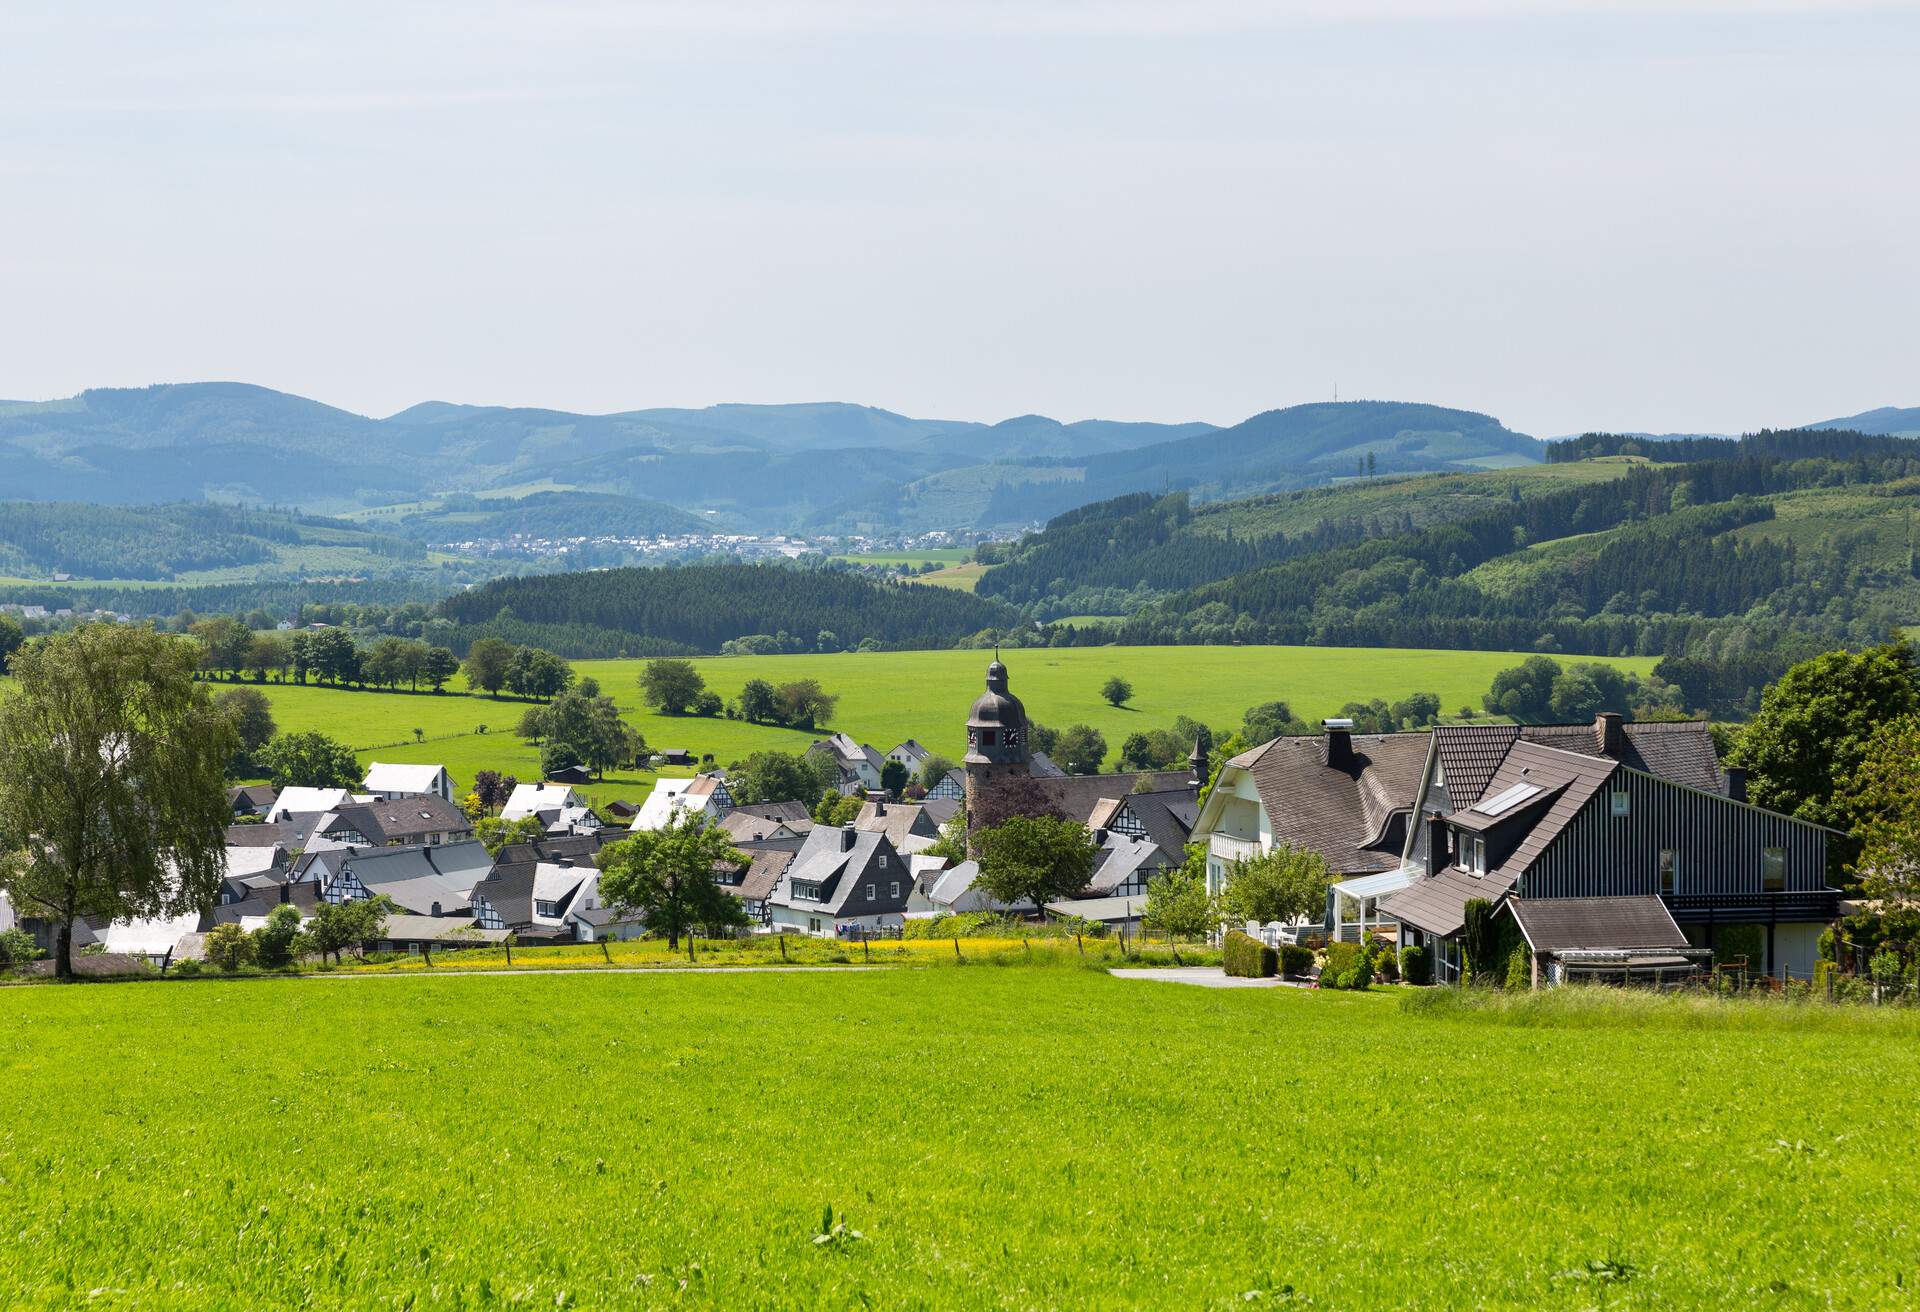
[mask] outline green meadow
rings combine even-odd
[[[1279,698],[1310,720],[1332,714],[1349,700],[1396,700],[1416,691],[1435,691],[1449,713],[1478,702],[1496,672],[1526,658],[1520,653],[1343,648],[1199,646],[1037,649],[1006,652],[1013,687],[1035,719],[1050,726],[1089,723],[1107,737],[1111,766],[1127,733],[1167,726],[1182,713],[1229,732],[1251,705]],[[885,751],[909,736],[956,759],[963,752],[966,710],[982,689],[988,651],[954,651],[706,658],[694,661],[712,689],[731,700],[752,677],[778,682],[811,677],[841,698],[830,727]],[[538,750],[511,733],[529,703],[480,696],[369,692],[268,684],[264,686],[282,730],[318,729],[352,745],[363,759],[445,763],[463,787],[484,767],[530,779],[537,772]],[[658,716],[643,704],[637,684],[643,660],[575,661],[579,673],[596,677],[654,748],[683,747],[726,764],[758,749],[804,750],[819,734],[714,718]],[[613,775],[589,791],[598,800],[645,795],[654,776],[644,771]],[[1099,695],[1104,680],[1117,673],[1133,684],[1134,698],[1125,708],[1110,707]],[[1650,671],[1654,658],[1626,658],[1608,662],[1640,673]]]
[[[9,1305],[30,1307],[801,1308],[1876,1308],[1908,1306],[1920,1268],[1908,1155],[1920,1054],[1912,1015],[1873,1012],[1841,1024],[1790,1010],[1744,1025],[1668,1008],[1593,1017],[1403,1008],[1392,990],[1351,996],[1291,989],[1211,991],[1113,978],[1092,970],[979,966],[935,969],[200,981],[7,989],[0,1020],[0,1185],[7,1203],[0,1281]]]

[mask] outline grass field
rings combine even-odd
[[[1119,980],[1088,970],[975,967],[900,971],[328,979],[18,988],[0,1012],[0,1165],[10,1242],[0,1246],[0,1283],[11,1305],[38,1307],[760,1307],[1873,1308],[1906,1306],[1920,1269],[1908,1158],[1920,1057],[1912,1016],[1868,1016],[1858,1025],[1696,1022],[1681,1013],[1566,1020],[1403,1011],[1392,994],[1203,990]]]
[[[1438,693],[1447,711],[1478,703],[1495,673],[1524,659],[1522,654],[1454,651],[1211,646],[1036,649],[1005,653],[1013,687],[1034,719],[1055,727],[1087,722],[1107,737],[1112,764],[1127,733],[1166,726],[1182,713],[1204,721],[1223,733],[1237,726],[1247,706],[1280,698],[1309,720],[1333,713],[1348,700],[1398,699],[1418,690]],[[708,658],[695,662],[712,688],[732,700],[750,677],[779,682],[812,676],[841,698],[832,727],[886,751],[908,736],[957,759],[962,752],[965,714],[982,687],[989,652],[963,651]],[[366,759],[444,763],[463,787],[478,769],[493,768],[528,780],[537,772],[538,751],[511,734],[527,703],[470,696],[359,692],[272,684],[264,686],[282,730],[318,729],[349,743]],[[643,705],[637,686],[643,661],[576,661],[578,671],[596,677],[654,748],[683,747],[726,764],[756,749],[802,750],[820,735],[720,719],[658,716]],[[650,791],[653,775],[639,772],[614,776],[588,791],[598,800],[635,799]],[[1117,673],[1134,684],[1134,698],[1127,708],[1112,708],[1098,694],[1104,680]],[[1652,657],[1609,662],[1645,673]],[[413,729],[424,729],[428,740],[414,743]]]

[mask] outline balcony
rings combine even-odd
[[[1838,917],[1840,894],[1836,889],[1751,893],[1697,894],[1663,894],[1662,898],[1677,922],[1685,924],[1718,923],[1754,923],[1830,921]]]
[[[1209,855],[1228,864],[1255,858],[1261,855],[1261,848],[1257,841],[1237,838],[1215,832],[1209,839]]]

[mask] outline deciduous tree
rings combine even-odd
[[[663,714],[681,714],[694,704],[705,688],[704,679],[690,661],[673,657],[649,660],[640,677],[641,690],[646,701]]]
[[[1108,678],[1103,685],[1101,691],[1103,698],[1116,708],[1125,705],[1133,696],[1133,686],[1125,679],[1117,674]]]
[[[474,641],[469,648],[465,663],[465,669],[470,687],[484,691],[495,697],[506,684],[507,672],[514,656],[514,647],[500,638],[482,637]]]
[[[1327,893],[1333,878],[1323,858],[1316,852],[1282,843],[1262,855],[1232,864],[1220,897],[1221,911],[1227,922],[1253,921],[1263,924],[1275,921],[1286,923],[1319,917],[1324,913]]]
[[[715,881],[715,866],[742,863],[746,858],[734,848],[724,831],[705,823],[702,817],[683,813],[662,829],[638,833],[601,850],[600,898],[627,914],[638,914],[652,932],[667,934],[670,948],[677,948],[679,938],[697,927],[718,929],[747,923],[742,903]]]
[[[1087,829],[1077,822],[1049,817],[1019,816],[972,835],[980,870],[978,885],[994,899],[1012,906],[1031,901],[1036,907],[1083,892],[1091,877],[1097,850]]]
[[[353,788],[360,782],[361,773],[351,748],[317,731],[304,731],[277,735],[257,753],[259,766],[266,771],[275,787],[281,789],[297,786],[320,788]]]
[[[57,974],[70,979],[72,924],[84,915],[118,919],[199,911],[211,905],[224,872],[224,829],[231,815],[225,796],[225,768],[238,742],[231,725],[192,677],[197,655],[190,644],[143,628],[97,623],[52,636],[14,654],[12,695],[0,697],[0,887],[20,914],[42,916],[57,925]]]

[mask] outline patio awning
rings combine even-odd
[[[1413,875],[1401,870],[1395,870],[1351,878],[1332,884],[1332,890],[1338,895],[1356,901],[1368,898],[1378,898],[1404,889],[1413,882]]]

